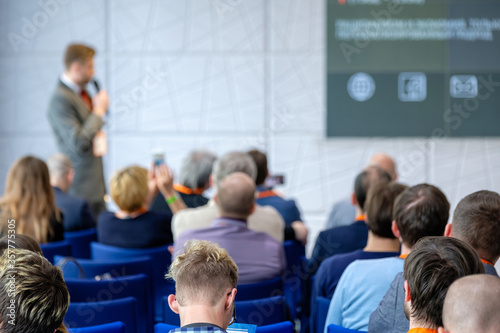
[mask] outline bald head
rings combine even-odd
[[[440,328],[440,332],[459,333],[479,332],[486,333],[496,333],[500,332],[500,278],[494,276],[483,274],[478,274],[461,278],[455,281],[450,287],[446,295],[443,308],[443,319],[444,329]]]
[[[220,215],[224,217],[241,218],[245,219],[252,213],[254,204],[256,187],[253,178],[242,172],[236,172],[227,176],[220,182],[216,199],[219,209]]]
[[[370,159],[368,163],[368,167],[374,165],[379,167],[388,173],[389,173],[393,181],[396,181],[398,176],[396,170],[396,166],[394,160],[389,156],[383,153],[375,153]]]

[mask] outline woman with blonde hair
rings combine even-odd
[[[113,176],[110,182],[110,190],[111,196],[119,208],[118,212],[104,212],[99,215],[97,225],[99,242],[109,245],[128,248],[143,248],[154,247],[173,243],[173,236],[171,230],[172,213],[163,211],[158,212],[148,211],[147,208],[159,189],[168,199],[173,193],[172,180],[168,169],[164,164],[156,167],[152,166],[151,171],[139,166],[130,166],[117,171]],[[176,205],[185,205],[176,198]]]
[[[9,234],[9,230],[15,230],[16,233],[30,236],[40,243],[44,243],[63,240],[63,232],[62,215],[56,207],[54,197],[50,183],[50,178],[47,166],[44,161],[32,156],[27,156],[18,160],[13,164],[8,173],[4,195],[0,200],[0,232],[3,236]]]

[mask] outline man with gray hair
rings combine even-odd
[[[95,227],[95,219],[91,212],[90,206],[85,200],[72,196],[67,193],[72,184],[75,172],[71,162],[67,156],[61,153],[57,153],[49,157],[47,164],[50,175],[50,180],[53,191],[55,197],[56,205],[64,214],[63,225],[65,231],[72,231],[85,229]]]
[[[172,230],[175,241],[186,230],[198,229],[208,227],[215,218],[219,217],[219,213],[216,204],[214,200],[210,200],[206,205],[195,208],[190,208],[177,212],[174,216],[172,222]],[[251,157],[247,154],[243,152],[229,152],[222,156],[215,162],[212,173],[210,177],[210,185],[214,187],[216,191],[219,185],[224,178],[229,175],[236,172],[243,172],[255,180],[257,172],[255,164]],[[260,206],[256,205],[254,211],[248,218],[248,228],[255,231],[265,232],[279,241],[283,241],[284,235],[284,220],[275,209],[269,206]]]
[[[187,155],[183,160],[181,168],[178,177],[178,183],[174,184],[174,189],[188,208],[194,208],[208,204],[208,199],[202,193],[210,187],[210,183],[209,179],[212,172],[212,168],[216,158],[214,154],[206,150],[194,150]],[[166,198],[159,192],[150,207],[150,211],[166,211],[171,213],[171,210],[166,201]]]

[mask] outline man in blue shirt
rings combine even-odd
[[[237,290],[238,276],[238,268],[225,249],[219,247],[216,243],[205,241],[194,240],[186,243],[183,253],[175,258],[166,277],[174,280],[176,284],[176,293],[168,296],[168,303],[173,312],[179,314],[181,327],[169,332],[220,332],[225,333],[227,328],[234,320],[234,303]]]

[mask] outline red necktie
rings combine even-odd
[[[80,94],[82,99],[89,109],[91,112],[92,110],[92,101],[89,95],[86,91],[82,89]]]

